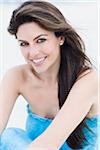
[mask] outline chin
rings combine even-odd
[[[38,67],[38,68],[33,66],[32,64],[33,71],[34,70],[37,74],[41,74],[47,71],[47,69],[42,67]]]
[[[45,68],[43,71],[43,69],[37,70],[36,70],[34,69],[37,74],[41,74],[46,72]]]
[[[49,71],[51,67],[50,66],[52,65],[47,64],[49,65],[45,64],[39,65],[35,65],[32,63],[30,63],[33,69],[37,74],[41,74],[46,72]]]

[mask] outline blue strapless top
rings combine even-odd
[[[48,118],[42,117],[32,112],[31,111],[28,103],[27,107],[27,110],[28,114],[26,122],[26,130],[28,134],[29,137],[33,140],[37,137],[49,126],[52,121],[53,120]],[[89,142],[93,144],[92,146],[91,145],[90,143],[89,146],[85,146],[84,144],[84,150],[96,150],[96,146],[93,146],[93,145],[97,145],[97,135],[98,134],[100,130],[99,131],[100,127],[100,116],[98,117],[96,116],[90,119],[87,119],[86,122],[89,127],[93,132],[93,133],[89,131],[86,129],[84,129],[84,133],[86,138]],[[67,144],[66,142],[65,142],[60,149],[61,150],[72,150]],[[98,139],[99,140],[98,142],[99,144],[100,138],[98,138]],[[94,133],[96,134],[93,134]]]

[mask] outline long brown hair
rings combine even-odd
[[[85,47],[83,42],[81,38],[78,34],[68,22],[57,8],[50,3],[45,1],[33,0],[25,2],[19,7],[15,10],[13,12],[8,29],[8,30],[11,34],[16,36],[17,31],[19,26],[22,24],[31,22],[35,22],[43,28],[47,30],[52,31],[54,32],[56,37],[63,36],[65,39],[64,43],[61,47],[61,61],[58,76],[58,83],[59,91],[58,89],[59,107],[61,108],[65,101],[73,85],[79,76],[80,74],[89,69],[91,69],[92,65],[89,59],[85,54]],[[84,118],[84,119],[76,128],[71,134],[66,141],[71,148],[73,149],[77,149],[82,148],[83,143],[87,141],[84,134],[83,129],[86,128],[89,130],[89,128],[86,123],[86,118]]]

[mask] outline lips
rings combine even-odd
[[[46,55],[45,57],[37,58],[38,59],[33,59],[33,63],[36,65],[39,65],[43,63],[47,57]]]

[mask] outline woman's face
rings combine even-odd
[[[17,38],[19,42],[21,50],[22,53],[24,57],[27,62],[28,63],[32,66],[37,73],[41,73],[46,71],[52,67],[54,68],[55,65],[55,69],[60,63],[60,45],[63,41],[63,39],[61,37],[57,38],[54,33],[49,31],[42,28],[37,24],[33,22],[29,23],[26,23],[21,25],[18,29],[17,34]]]

